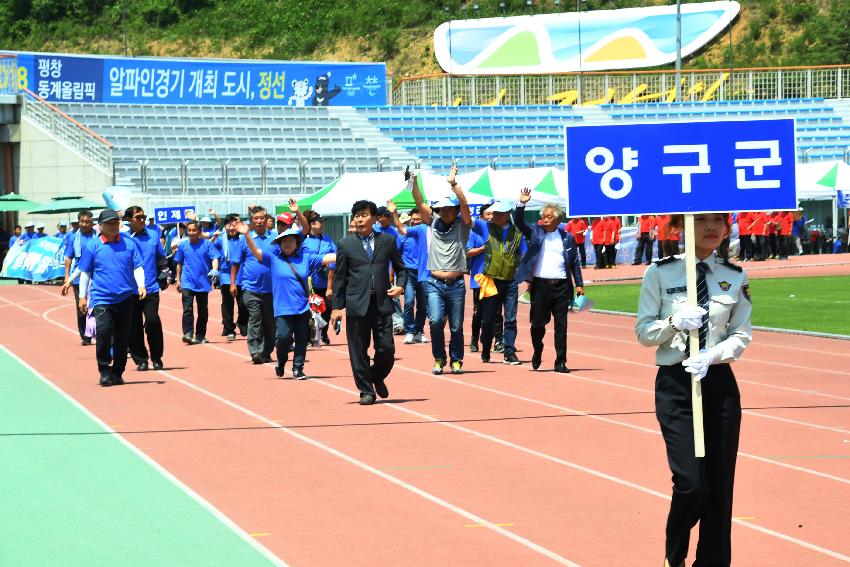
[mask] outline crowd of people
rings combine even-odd
[[[485,364],[499,351],[504,365],[520,365],[516,347],[519,286],[527,284],[530,295],[531,368],[541,369],[547,328],[553,321],[554,372],[567,374],[567,320],[572,305],[584,295],[585,235],[589,227],[599,267],[611,266],[622,226],[616,217],[564,221],[562,208],[555,202],[543,203],[535,222],[529,224],[525,209],[534,194],[522,188],[515,201],[492,201],[474,218],[453,167],[448,177],[449,195],[429,205],[414,174],[404,173],[416,207],[400,212],[392,200],[381,206],[364,199],[352,204],[349,234],[336,242],[324,233],[324,218],[316,211],[303,211],[290,199],[288,212],[273,217],[263,207],[251,206],[245,221],[237,212],[221,218],[214,214],[166,230],[155,225],[140,206],[120,211],[80,212],[70,232],[63,232],[66,262],[62,296],[74,292],[81,345],[90,345],[94,336],[100,386],[121,385],[129,354],[139,371],[163,369],[164,341],[159,309],[161,293],[173,284],[182,299],[182,341],[188,345],[207,344],[210,293],[220,302],[221,336],[234,343],[237,333],[247,337],[247,356],[256,365],[272,364],[276,376],[283,378],[291,358],[291,378],[307,379],[306,349],[330,344],[329,330],[339,334],[344,320],[352,376],[359,393],[359,404],[366,406],[390,395],[387,383],[395,361],[395,334],[404,334],[404,344],[430,343],[434,374],[463,374],[466,352],[476,353]],[[731,554],[731,500],[740,422],[740,401],[730,363],[738,359],[751,340],[750,295],[745,272],[726,258],[733,221],[754,239],[752,258],[742,244],[741,260],[763,258],[775,239],[776,255],[788,254],[799,213],[695,214],[698,306],[688,304],[684,256],[679,254],[681,216],[645,215],[639,218],[635,264],[649,263],[641,290],[636,331],[639,343],[657,348],[656,409],[673,475],[673,494],[668,518],[665,554],[669,565],[683,565],[692,526],[701,522],[697,561],[728,566]],[[691,410],[691,379],[703,382],[706,458],[695,458]],[[467,281],[473,300],[470,342],[465,337]],[[688,333],[699,335],[699,352],[690,351]],[[651,263],[656,239],[661,259]],[[766,225],[775,226],[771,240]]]

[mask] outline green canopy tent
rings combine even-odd
[[[78,196],[60,196],[52,198],[49,202],[34,208],[28,211],[29,214],[38,214],[42,215],[68,213],[94,209],[100,210],[106,208],[104,203],[88,199]]]
[[[29,200],[15,193],[8,193],[0,197],[0,212],[24,212],[29,211],[40,206],[40,204]]]

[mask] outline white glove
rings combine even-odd
[[[702,318],[708,312],[701,307],[688,305],[672,314],[672,323],[675,328],[684,331],[688,331],[698,329],[702,326]]]
[[[706,375],[710,366],[719,362],[720,357],[718,352],[714,348],[701,350],[698,354],[691,356],[682,363],[685,370],[693,374],[696,381],[701,381]]]

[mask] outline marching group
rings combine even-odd
[[[96,232],[91,212],[80,212],[75,229],[66,236],[66,275],[61,294],[73,293],[79,307],[78,324],[82,345],[96,335],[96,354],[101,386],[122,385],[128,350],[139,371],[163,369],[163,330],[159,315],[159,293],[174,283],[183,302],[182,341],[191,345],[206,343],[209,295],[217,287],[221,297],[222,335],[231,343],[238,333],[247,336],[248,353],[253,364],[273,363],[276,375],[282,378],[292,355],[291,377],[307,379],[304,366],[308,344],[329,344],[328,328],[338,333],[344,316],[350,363],[361,406],[389,396],[387,382],[395,357],[393,316],[402,295],[404,343],[427,343],[423,327],[428,319],[434,374],[463,372],[465,351],[479,353],[482,362],[489,362],[499,343],[504,364],[521,365],[516,353],[518,285],[528,282],[533,370],[542,367],[546,328],[554,318],[555,373],[570,373],[566,359],[567,315],[583,294],[584,218],[564,223],[558,203],[543,203],[537,222],[529,225],[524,212],[533,192],[522,188],[515,202],[495,201],[483,207],[479,218],[473,217],[453,167],[447,179],[451,193],[433,204],[426,202],[415,175],[404,173],[416,207],[400,214],[393,200],[381,207],[365,199],[352,204],[349,234],[336,243],[324,233],[324,219],[315,211],[301,211],[293,199],[289,203],[290,212],[272,218],[263,207],[251,206],[247,224],[238,214],[194,220],[166,232],[151,223],[141,207],[101,211]],[[729,364],[739,358],[751,339],[751,308],[746,273],[721,255],[732,228],[732,214],[695,214],[698,307],[688,304],[684,257],[678,254],[679,217],[641,216],[635,264],[652,257],[652,240],[663,235],[659,259],[647,269],[640,295],[636,333],[640,343],[657,348],[656,409],[673,475],[673,495],[667,523],[665,565],[684,565],[691,527],[700,522],[697,563],[729,565],[731,556],[731,501],[740,422],[740,396]],[[695,459],[690,396],[692,379],[703,381],[706,458]],[[620,228],[611,218],[591,222],[592,242],[605,263],[607,239],[616,243]],[[472,338],[468,345],[463,337],[468,277],[473,293]],[[787,231],[785,216],[770,221],[740,213],[738,225],[775,223],[780,237]],[[699,334],[699,352],[689,352],[688,332]],[[607,234],[598,246],[594,224]]]

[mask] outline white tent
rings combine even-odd
[[[850,191],[850,165],[842,161],[823,161],[797,165],[797,192],[798,200],[829,200],[835,198],[835,190]]]

